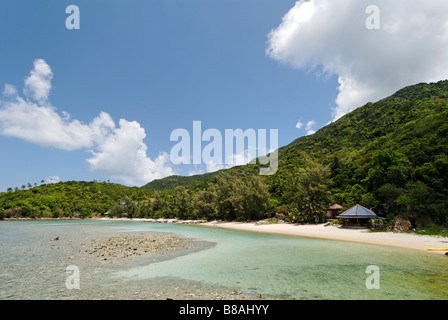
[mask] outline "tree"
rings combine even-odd
[[[376,207],[377,203],[377,201],[374,196],[373,194],[369,193],[365,193],[364,195],[363,193],[360,203],[361,205],[368,208],[372,208]]]
[[[136,202],[131,199],[132,198],[127,197],[122,203],[123,206],[125,211],[124,213],[126,213],[128,218],[133,218],[136,214],[137,210],[137,206]]]
[[[120,202],[115,204],[110,208],[109,213],[110,211],[110,216],[115,217],[122,217],[123,213],[125,213],[125,208],[121,201]]]
[[[237,214],[241,211],[240,205],[241,193],[241,184],[237,178],[229,174],[221,174],[218,178],[216,183],[217,189],[217,195],[216,204],[219,214],[223,219],[228,220],[234,220],[237,218]]]
[[[299,169],[294,183],[290,184],[289,194],[292,195],[292,200],[297,210],[297,214],[304,214],[315,219],[316,223],[320,221],[320,217],[328,206],[329,200],[329,191],[328,187],[331,183],[330,175],[331,173],[330,168],[322,165],[310,159],[307,159],[306,166]]]
[[[392,184],[388,183],[387,183],[378,188],[377,195],[377,197],[381,204],[383,204],[387,206],[388,207],[392,206],[397,198],[403,193],[402,189]]]
[[[243,221],[263,218],[269,205],[269,200],[270,196],[265,182],[258,176],[252,176],[241,178],[236,177],[229,174],[222,174],[218,179],[216,186],[216,206],[220,215],[225,219]]]
[[[214,186],[209,186],[206,190],[201,190],[194,194],[192,198],[193,208],[193,213],[197,218],[211,220],[218,218],[218,213],[216,204],[217,200],[217,194],[216,190]]]
[[[407,192],[404,194],[400,194],[395,203],[401,207],[402,212],[406,213],[408,218],[412,221],[414,221],[419,217],[424,215],[431,216],[431,210],[430,206],[432,198],[434,191],[424,183],[420,181],[414,182],[408,182],[406,185]]]
[[[190,217],[191,217],[192,210],[191,197],[188,193],[187,189],[183,186],[177,186],[174,191],[173,204],[174,209],[176,216],[177,217],[181,219],[186,219]]]
[[[243,212],[248,220],[254,220],[260,219],[264,217],[269,206],[270,195],[268,189],[266,182],[259,176],[251,176],[250,178],[246,178],[243,185]]]
[[[153,215],[153,208],[152,204],[150,200],[146,200],[146,201],[139,202],[138,206],[138,210],[137,217],[140,218],[151,218]]]
[[[153,207],[154,216],[155,218],[159,218],[167,215],[169,211],[169,206],[166,199],[165,199],[164,195],[159,192],[155,192],[154,196]]]
[[[404,186],[408,178],[408,173],[406,167],[406,165],[409,161],[405,155],[388,149],[380,149],[373,154],[371,158],[372,167],[369,169],[366,181],[368,185],[369,190],[374,192],[380,188],[383,184],[392,184],[398,187]]]

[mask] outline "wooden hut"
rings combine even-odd
[[[335,204],[327,208],[327,212],[326,216],[327,220],[337,219],[338,214],[341,209],[342,211],[342,206],[338,204]]]

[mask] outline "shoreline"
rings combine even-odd
[[[437,254],[445,254],[448,250],[444,251],[430,251],[429,248],[448,248],[448,238],[437,236],[419,235],[407,233],[381,232],[371,232],[366,228],[356,228],[336,226],[327,226],[326,223],[315,225],[300,225],[288,223],[273,224],[254,222],[207,221],[201,220],[156,219],[128,219],[124,218],[118,220],[129,221],[137,221],[161,223],[193,224],[208,227],[216,227],[235,230],[293,236],[326,240],[343,241],[385,246],[429,252]],[[103,220],[115,220],[117,219],[101,218]]]
[[[448,251],[430,251],[429,248],[448,248],[448,238],[439,236],[418,235],[408,233],[380,232],[371,232],[366,228],[355,228],[335,226],[326,226],[326,224],[310,225],[300,225],[288,223],[271,224],[267,223],[251,222],[211,221],[201,220],[187,220],[160,218],[159,219],[145,218],[110,218],[103,217],[99,218],[88,218],[84,219],[74,218],[63,219],[59,218],[29,219],[30,218],[8,219],[1,220],[6,221],[70,220],[101,221],[134,221],[160,223],[168,223],[198,225],[208,227],[214,227],[244,231],[266,233],[319,239],[341,241],[345,241],[386,246],[430,252],[438,254],[443,254]]]
[[[351,228],[335,226],[326,226],[325,224],[311,225],[298,225],[286,223],[278,224],[259,224],[251,222],[208,222],[201,224],[205,226],[245,231],[275,234],[327,240],[344,241],[401,248],[444,254],[446,251],[429,251],[428,248],[448,248],[448,238],[436,236],[419,235],[406,233],[380,232],[371,232],[366,228]]]

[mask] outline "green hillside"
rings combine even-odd
[[[107,212],[115,204],[125,201],[141,201],[148,198],[144,190],[136,187],[131,188],[118,184],[102,182],[87,182],[70,181],[51,184],[44,184],[27,189],[0,193],[0,218],[55,218],[66,217],[81,218],[98,216]]]
[[[150,191],[162,191],[174,189],[177,186],[192,187],[196,187],[205,186],[204,182],[205,183],[217,173],[208,173],[204,174],[191,176],[180,176],[176,175],[154,180],[141,188]]]
[[[414,223],[418,220],[431,220],[439,224],[447,223],[448,209],[448,81],[428,84],[424,83],[404,88],[393,95],[375,103],[369,103],[346,115],[337,121],[323,128],[313,135],[299,138],[290,144],[279,149],[279,171],[274,175],[265,177],[272,200],[273,211],[287,212],[297,210],[296,198],[301,196],[294,193],[294,185],[298,183],[300,168],[306,167],[306,163],[312,160],[330,169],[330,177],[328,204],[339,203],[346,208],[357,203],[367,206],[386,216],[402,215],[410,218]],[[143,188],[151,190],[167,190],[178,186],[203,188],[209,182],[213,182],[223,172],[184,178],[170,177],[150,183]],[[223,171],[235,176],[258,173],[258,165],[247,165]]]
[[[215,219],[242,220],[259,219],[275,215],[291,222],[307,222],[322,221],[322,215],[328,206],[337,203],[346,209],[358,203],[373,209],[382,216],[389,218],[403,217],[411,222],[414,227],[437,225],[448,225],[448,80],[436,83],[415,85],[402,89],[391,96],[375,103],[368,103],[323,128],[313,135],[300,138],[279,149],[279,171],[273,176],[258,176],[259,165],[245,165],[213,173],[188,177],[174,176],[154,181],[141,188],[132,188],[104,182],[68,182],[44,185],[0,193],[0,217],[90,217],[108,212],[110,216],[162,217],[192,219]]]

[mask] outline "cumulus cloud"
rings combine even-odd
[[[254,153],[257,151],[249,152],[250,148],[238,153],[234,153],[226,155],[226,159],[224,163],[218,163],[212,160],[204,162],[205,168],[205,172],[209,173],[210,172],[215,172],[224,169],[228,169],[237,166],[245,165],[255,159]],[[203,168],[200,168],[193,171],[189,172],[189,175],[193,175],[205,173]],[[262,149],[258,149],[258,155],[266,155],[266,152],[262,152]]]
[[[51,86],[51,81],[53,77],[53,74],[49,65],[42,59],[36,59],[34,62],[34,69],[30,73],[29,77],[25,79],[24,87],[23,92],[25,96],[36,101],[45,102],[48,98],[50,92]]]
[[[16,97],[13,101],[3,101],[0,110],[0,130],[3,135],[11,136],[20,138],[32,143],[47,147],[53,147],[65,150],[70,151],[82,148],[91,148],[102,141],[106,135],[114,129],[115,125],[109,114],[102,112],[89,124],[85,124],[77,120],[70,120],[69,115],[65,113],[63,118],[58,114],[55,108],[50,105],[40,105],[30,101],[27,101],[20,97]]]
[[[312,128],[316,125],[316,121],[313,120],[309,121],[306,125],[306,127],[307,135],[311,135],[315,133],[315,130]]]
[[[168,165],[170,156],[166,153],[161,154],[153,161],[146,155],[147,147],[143,140],[146,136],[145,131],[138,123],[134,121],[130,122],[121,118],[119,122],[119,126],[112,134],[108,136],[104,142],[98,146],[96,151],[92,151],[93,157],[87,160],[91,166],[92,170],[100,172],[109,177],[121,180],[128,184],[142,185],[150,181],[173,174],[173,170]]]
[[[296,125],[296,128],[299,129],[303,127],[303,123],[299,120]]]
[[[218,162],[211,160],[204,160],[204,162],[201,166],[197,166],[192,170],[188,172],[189,176],[206,173],[215,172],[223,169],[227,169],[231,168],[235,166],[245,165],[249,163],[256,158],[255,155],[258,151],[258,156],[264,156],[268,153],[265,148],[259,148],[255,150],[249,147],[243,151],[238,153],[231,153],[226,155],[224,163],[222,161]],[[269,152],[273,152],[273,150],[269,150]],[[252,152],[248,150],[252,150]]]
[[[3,92],[3,96],[6,97],[13,97],[17,95],[17,91],[15,87],[9,84],[5,84],[4,90]]]
[[[23,97],[19,96],[16,88],[9,84],[5,85],[0,103],[0,134],[20,138],[29,142],[46,147],[52,147],[68,151],[83,149],[90,151],[93,156],[87,160],[92,170],[120,180],[129,185],[141,185],[158,178],[173,174],[173,170],[168,165],[168,154],[160,154],[154,161],[146,155],[147,147],[143,141],[146,137],[145,130],[136,122],[130,122],[121,118],[118,128],[108,113],[102,112],[90,122],[86,124],[76,119],[72,120],[67,112],[58,113],[57,109],[51,105],[48,99],[51,89],[51,81],[53,74],[49,65],[43,59],[36,59],[34,63],[34,67],[24,82]]]
[[[363,0],[300,0],[285,15],[280,25],[269,34],[267,54],[274,59],[291,65],[295,68],[313,70],[330,75],[337,75],[339,84],[339,93],[335,102],[336,106],[333,111],[333,121],[370,101],[374,102],[391,94],[405,86],[421,82],[433,82],[448,78],[448,2],[444,0],[430,0],[426,1],[414,0],[376,0],[375,4],[379,10],[379,30],[369,30],[365,25],[371,14],[366,12],[367,7],[373,3]]]

